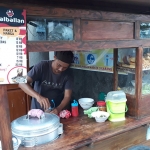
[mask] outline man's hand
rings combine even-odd
[[[57,115],[59,114],[59,110],[57,108],[53,109],[50,113],[53,113]]]
[[[46,110],[50,107],[50,103],[48,99],[49,98],[46,98],[40,95],[39,94],[36,98],[36,99],[39,103],[42,108],[44,108],[44,110]]]
[[[42,96],[32,88],[30,84],[33,82],[32,79],[32,77],[31,79],[28,75],[27,78],[27,83],[19,83],[19,86],[24,92],[32,97],[36,98],[36,99],[39,103],[41,107],[45,110],[49,108],[50,107],[50,103],[48,99],[49,98],[46,98]]]

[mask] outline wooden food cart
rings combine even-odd
[[[114,48],[114,90],[117,90],[118,84],[117,59],[118,55],[118,48],[129,48],[133,47],[137,49],[135,74],[136,88],[135,96],[127,94],[127,104],[129,109],[126,121],[118,123],[107,122],[100,125],[89,119],[81,113],[81,115],[77,118],[72,118],[69,120],[63,120],[65,133],[57,140],[51,143],[34,148],[25,148],[21,147],[18,149],[50,149],[48,148],[59,149],[61,148],[66,150],[73,149],[93,149],[106,148],[122,148],[129,147],[129,145],[140,144],[150,145],[149,142],[145,139],[147,127],[146,125],[150,123],[150,111],[149,107],[150,101],[150,95],[142,96],[141,92],[142,70],[142,57],[143,47],[150,47],[150,39],[140,39],[140,23],[150,21],[150,15],[144,15],[120,13],[108,12],[89,10],[64,8],[60,8],[48,6],[33,5],[29,4],[22,5],[15,3],[12,8],[26,9],[27,13],[27,18],[30,17],[34,18],[39,17],[72,20],[73,22],[74,39],[71,41],[28,41],[27,48],[28,53],[31,52],[68,51],[66,50],[79,51]],[[28,106],[30,102],[25,94],[16,85],[10,86],[2,85],[0,87],[0,91],[1,99],[0,97],[1,106],[0,111],[2,116],[0,121],[1,137],[2,145],[4,150],[11,150],[12,148],[11,133],[9,115],[10,111],[11,121],[19,116],[12,116],[15,115],[17,111],[15,107],[11,107],[12,105],[11,101],[16,94],[21,94],[14,104],[18,105],[19,99],[24,100],[20,102],[21,108],[21,112],[17,112],[20,116],[27,113]],[[0,3],[0,6],[10,7],[8,4]],[[133,140],[127,142],[129,135]],[[116,140],[120,142],[113,147]],[[109,145],[109,141],[113,141]],[[125,141],[126,145],[122,143]]]

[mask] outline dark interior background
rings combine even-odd
[[[76,99],[77,100],[84,97],[92,98],[96,101],[98,101],[98,96],[100,92],[103,92],[107,94],[109,92],[113,90],[113,74],[111,73],[100,72],[84,70],[76,69],[72,69],[73,74],[74,78],[74,87],[73,92],[72,99]],[[131,86],[131,82],[133,75],[131,74],[126,75],[120,74],[119,75],[119,87]]]

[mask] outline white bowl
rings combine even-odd
[[[93,106],[92,105],[80,104],[81,107],[85,110],[89,109]]]
[[[88,109],[92,107],[94,103],[94,99],[90,98],[80,98],[78,101],[80,105],[83,109]]]
[[[108,118],[110,114],[108,112],[102,111],[95,111],[97,112],[92,112],[91,115],[94,119],[95,117],[95,121],[98,122],[105,122]]]

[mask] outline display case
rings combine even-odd
[[[148,107],[150,103],[148,91],[147,89],[143,90],[142,87],[142,76],[143,72],[148,71],[150,67],[147,63],[148,61],[142,59],[150,56],[145,53],[150,51],[147,47],[150,47],[149,37],[150,31],[150,25],[148,21],[150,20],[150,16],[145,16],[129,14],[127,15],[123,14],[111,13],[109,14],[105,12],[98,13],[95,11],[93,12],[89,10],[89,11],[70,10],[66,9],[62,11],[61,9],[52,9],[49,14],[46,12],[50,11],[47,8],[47,11],[43,11],[43,13],[36,14],[36,12],[31,12],[27,19],[28,43],[28,52],[44,52],[65,50],[80,51],[85,51],[89,50],[114,48],[114,86],[114,90],[124,90],[126,93],[128,110],[127,114],[133,117],[138,118],[150,115],[150,110]],[[129,58],[128,55],[129,55],[135,59],[132,64],[124,63],[118,61],[118,57],[123,60],[127,62]],[[120,82],[118,74],[119,70],[123,74],[126,79],[124,85]],[[60,24],[64,26],[68,29],[70,29],[66,32],[57,28]],[[119,55],[121,50],[130,54],[124,55],[127,57],[123,58]],[[65,36],[62,38],[58,38],[57,39],[58,35],[71,35],[70,38],[64,38],[68,36]],[[146,94],[142,94],[143,91]],[[33,29],[31,32],[31,27]]]
[[[142,57],[144,56],[142,47],[150,47],[150,43],[149,34],[150,32],[149,27],[150,15],[140,15],[119,13],[98,11],[89,10],[71,9],[70,8],[66,9],[50,7],[36,6],[25,5],[25,6],[18,5],[17,8],[23,8],[27,10],[27,21],[26,19],[27,27],[27,48],[28,54],[31,52],[45,52],[67,50],[77,51],[98,50],[114,48],[115,59],[114,68],[114,90],[118,90],[118,83],[120,88],[126,87],[126,85],[120,85],[118,77],[118,69],[124,70],[120,67],[128,68],[124,66],[118,66],[118,49],[125,48],[132,48],[132,54],[136,59],[135,67],[130,66],[134,68],[130,68],[124,72],[125,76],[131,78],[128,83],[129,91],[132,86],[131,80],[135,80],[134,94],[126,92],[127,97],[128,113],[130,116],[137,117],[142,117],[150,114],[150,110],[148,107],[150,103],[149,94],[142,95]]]
[[[138,118],[150,115],[150,111],[149,107],[150,103],[150,95],[148,94],[142,95],[142,67],[143,47],[149,46],[150,48],[149,31],[144,31],[148,28],[149,24],[141,24],[150,21],[150,15],[116,13],[112,12],[104,12],[97,10],[86,10],[66,8],[56,8],[45,5],[38,6],[36,5],[23,4],[15,3],[14,8],[19,8],[27,10],[27,29],[28,33],[27,50],[28,53],[33,52],[40,52],[59,51],[63,50],[82,51],[92,50],[99,49],[104,49],[115,48],[114,51],[114,90],[118,90],[118,85],[119,81],[118,76],[118,48],[128,48],[135,47],[136,53],[135,58],[135,68],[132,68],[133,75],[131,75],[132,80],[135,80],[135,94],[126,93],[127,99],[128,111],[128,115]],[[7,108],[7,99],[6,90],[7,90],[5,86],[1,86],[0,94],[1,96],[1,112],[2,116],[1,123],[2,121],[1,129],[1,133],[2,141],[2,145],[6,147],[3,149],[10,149],[12,146],[11,131],[9,127],[8,127],[10,123],[9,118],[9,112]],[[147,122],[141,124],[140,121],[135,121],[134,126],[132,121],[127,121],[122,123],[128,126],[128,124],[133,126],[129,128],[120,124],[109,125],[113,128],[114,132],[111,132],[110,127],[109,127],[107,136],[103,135],[103,132],[98,134],[97,130],[87,132],[85,140],[80,136],[82,140],[82,145],[90,143],[88,139],[93,143],[93,140],[98,141],[95,135],[92,140],[90,133],[95,134],[104,139],[108,138],[109,135],[113,136],[122,133],[120,132],[132,133],[132,129],[141,126]],[[71,20],[73,23],[72,37],[71,40],[64,40],[65,38],[62,40],[56,38],[51,40],[47,36],[52,30],[55,26],[52,22],[57,19],[61,19],[56,26],[60,23],[61,20]],[[8,93],[9,97],[14,97],[21,95],[17,100],[21,98],[24,99],[23,93],[17,90],[17,94],[12,95],[13,91]],[[0,4],[2,6],[8,7],[8,4],[4,3]],[[17,102],[13,100],[13,104],[17,107]],[[118,125],[124,127],[124,131],[123,129],[118,127]],[[75,141],[78,147],[80,142]],[[70,28],[70,23],[65,27]],[[114,125],[117,125],[116,130],[114,130]],[[140,34],[140,28],[143,30]],[[134,137],[139,137],[134,134],[133,133]],[[49,147],[46,145],[45,150]],[[87,138],[87,135],[90,135],[89,138]],[[19,107],[23,102],[21,101]],[[120,86],[121,89],[124,86]],[[106,129],[104,132],[107,133]],[[134,145],[136,143],[133,141]]]
[[[124,79],[121,83],[119,79],[115,81],[115,90],[121,90],[125,92],[126,93],[128,110],[127,114],[133,117],[140,118],[145,116],[150,115],[150,111],[149,107],[150,101],[150,48],[144,47],[140,47],[136,48],[116,49],[114,50],[115,58],[114,65],[115,69],[114,72],[115,76],[119,78],[118,73],[119,71],[123,72]]]
[[[36,17],[29,16],[28,18],[27,16],[27,29],[28,41],[72,41],[73,39],[73,21],[70,19],[62,19],[56,18],[58,19],[52,18],[40,17],[36,16]]]

